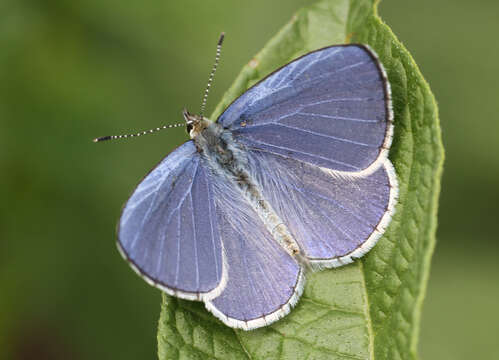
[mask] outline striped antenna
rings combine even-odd
[[[204,94],[201,106],[200,115],[202,118],[204,113],[207,100],[209,91],[214,78],[215,73],[220,59],[221,49],[225,34],[226,33],[222,32],[218,41],[217,46],[215,61],[211,72],[209,78]]]
[[[109,140],[124,139],[134,137],[136,137],[149,134],[165,129],[174,128],[181,126],[185,126],[187,124],[185,123],[179,123],[175,124],[165,125],[164,126],[153,129],[148,130],[133,134],[115,135],[101,137],[93,139],[93,142],[100,142]]]

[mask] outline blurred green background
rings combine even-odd
[[[220,31],[227,32],[222,61],[207,107],[212,110],[239,71],[298,8],[312,1],[299,0],[263,1],[135,1],[101,0],[73,1],[53,0],[1,0],[0,7],[0,359],[156,359],[156,327],[159,314],[160,292],[150,287],[131,271],[115,249],[115,226],[121,207],[139,179],[167,153],[187,139],[184,130],[178,129],[126,142],[92,144],[92,137],[151,128],[161,124],[182,121],[181,108],[198,111]],[[438,100],[446,154],[437,245],[424,308],[419,350],[423,359],[499,359],[498,263],[499,179],[499,29],[499,1],[432,0],[409,1],[384,0],[378,12],[414,56]]]

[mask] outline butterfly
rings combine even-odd
[[[372,48],[361,44],[333,45],[313,51],[288,63],[256,84],[229,105],[216,121],[184,111],[185,124],[191,139],[167,155],[139,184],[123,208],[118,227],[118,248],[133,269],[149,283],[170,295],[184,299],[203,301],[207,309],[228,326],[248,330],[268,325],[287,315],[302,295],[306,272],[345,265],[366,254],[385,231],[393,215],[398,193],[397,176],[388,156],[393,134],[393,117],[390,88],[384,68]],[[217,61],[210,77],[210,83],[219,57],[223,35],[217,47]]]

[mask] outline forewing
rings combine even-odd
[[[120,221],[118,245],[124,255],[138,273],[151,283],[170,294],[189,299],[204,299],[217,294],[223,285],[221,281],[223,272],[222,249],[215,212],[211,186],[210,175],[204,166],[193,142],[189,141],[172,152],[142,180],[124,207]]]
[[[325,48],[308,54],[284,66],[254,86],[233,102],[218,119],[219,123],[233,131],[236,139],[251,148],[259,149],[335,170],[355,172],[365,169],[378,160],[382,162],[386,158],[392,135],[392,117],[389,85],[384,71],[375,54],[365,45],[341,45]]]
[[[307,163],[260,151],[251,151],[249,155],[251,172],[259,183],[264,197],[288,227],[291,233],[312,264],[319,268],[339,266],[365,254],[376,242],[385,230],[392,216],[398,192],[398,187],[394,170],[389,160],[371,173],[365,173],[358,175],[351,175],[313,166]]]
[[[226,257],[228,278],[225,288],[219,296],[206,302],[206,307],[227,325],[248,330],[270,324],[288,313],[301,294],[304,279],[301,268],[294,259],[274,240],[262,221],[237,189],[232,185],[222,179],[217,179],[215,194],[217,201],[217,213],[219,226]]]

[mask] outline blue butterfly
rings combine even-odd
[[[268,325],[286,315],[302,294],[306,272],[345,265],[368,252],[384,232],[393,214],[398,192],[397,177],[388,156],[393,130],[393,117],[389,85],[384,69],[373,50],[366,45],[353,44],[327,47],[307,54],[278,69],[237,98],[216,121],[184,111],[183,115],[191,139],[173,151],[142,180],[124,207],[119,223],[118,248],[133,269],[149,283],[169,294],[184,299],[203,301],[207,309],[228,326],[248,330]],[[217,48],[217,59],[210,81],[218,62],[222,37]]]

